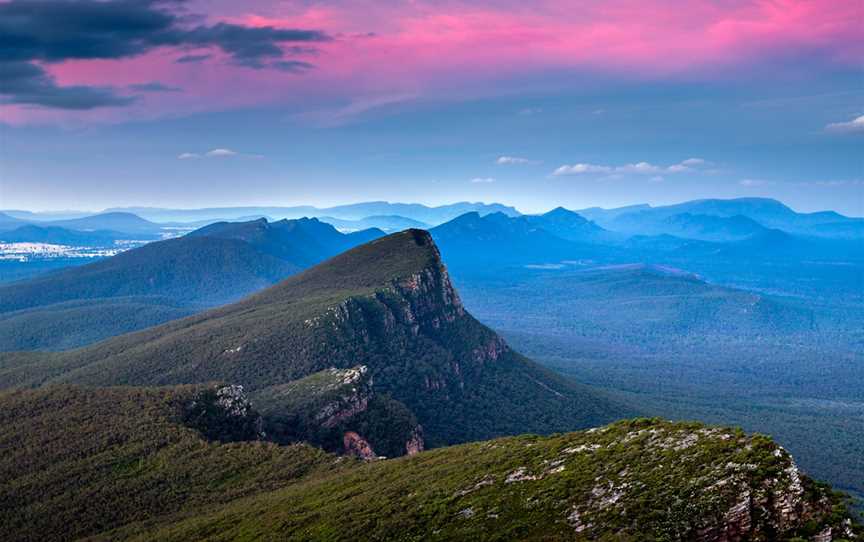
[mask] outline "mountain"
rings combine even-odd
[[[508,216],[516,216],[520,214],[515,208],[495,203],[490,204],[480,203],[462,202],[434,207],[417,204],[394,203],[384,202],[367,202],[324,209],[320,210],[327,215],[345,219],[359,220],[369,216],[384,215],[396,215],[412,219],[426,224],[435,225],[441,224],[468,212],[476,212],[482,215],[486,215],[494,213],[502,213]]]
[[[428,232],[408,230],[364,244],[236,303],[69,352],[46,354],[0,354],[0,382],[3,386],[72,383],[101,386],[190,384],[217,381],[243,385],[252,395],[267,399],[270,412],[285,420],[310,419],[292,406],[295,393],[283,386],[311,377],[301,387],[309,397],[325,397],[315,391],[321,382],[349,380],[353,391],[314,423],[306,436],[342,448],[342,436],[350,432],[359,436],[371,450],[407,451],[521,432],[545,433],[586,427],[617,418],[624,412],[597,393],[545,370],[513,351],[500,337],[466,313]],[[398,431],[383,431],[380,425],[402,428]],[[375,416],[363,418],[368,408],[375,408]]]
[[[641,234],[664,233],[685,236],[669,228],[676,226],[675,222],[690,221],[696,216],[704,223],[706,217],[735,219],[734,223],[721,221],[709,228],[709,232],[721,226],[720,230],[731,228],[734,234],[709,238],[713,240],[725,240],[746,236],[748,227],[750,235],[758,233],[752,225],[744,223],[740,217],[747,218],[761,226],[803,235],[840,236],[861,233],[864,229],[864,219],[847,217],[832,211],[808,213],[798,213],[777,200],[766,198],[736,198],[732,199],[702,199],[672,205],[653,207],[645,205],[606,210],[597,208],[584,210],[579,212],[604,227],[616,231]],[[676,215],[692,215],[689,219],[685,217],[665,223]],[[703,227],[699,226],[696,233]],[[664,222],[668,228],[663,228]]]
[[[585,224],[581,219],[572,220],[569,216],[563,221],[557,212],[552,217],[508,216],[498,212],[484,216],[473,211],[429,230],[440,247],[445,258],[458,273],[484,271],[503,266],[555,264],[563,260],[573,260],[583,258],[604,258],[615,252],[612,248],[596,246],[590,243],[569,241],[551,233],[539,224],[547,225],[575,238],[582,232],[592,239],[598,233],[590,223]]]
[[[562,207],[558,207],[542,215],[530,215],[526,217],[529,222],[560,238],[571,241],[584,242],[592,242],[612,239],[611,234],[593,222],[586,219],[577,213]]]
[[[30,224],[8,231],[0,233],[0,240],[7,242],[23,242],[56,244],[72,246],[105,247],[113,246],[117,240],[129,239],[129,234],[108,230],[86,231],[78,231],[56,226],[41,226]],[[143,237],[156,238],[154,234],[144,234]],[[141,238],[141,234],[136,234]]]
[[[464,202],[434,207],[418,204],[378,202],[367,202],[323,208],[308,206],[282,207],[233,207],[223,208],[189,209],[135,208],[109,209],[106,212],[131,212],[157,222],[190,222],[204,220],[222,219],[235,220],[239,217],[261,215],[281,218],[318,217],[330,217],[343,220],[362,220],[371,216],[398,216],[417,221],[424,224],[437,225],[452,219],[464,213],[474,211],[484,214],[500,212],[513,216],[520,215],[515,208],[495,203],[491,204]]]
[[[249,243],[265,253],[290,262],[299,267],[304,268],[314,265],[335,254],[384,235],[381,230],[371,228],[346,234],[340,232],[331,225],[314,218],[304,218],[271,222],[262,218],[247,222],[222,222],[211,224],[189,233],[187,237],[204,237],[239,240]]]
[[[613,220],[608,226],[619,232],[643,235],[670,235],[682,238],[722,242],[739,240],[763,233],[769,229],[752,219],[742,215],[736,215],[727,217],[703,214],[681,213],[667,216],[649,211],[639,211],[621,215]]]
[[[323,216],[318,218],[323,222],[329,223],[341,231],[356,231],[368,228],[377,228],[389,233],[400,231],[411,228],[420,229],[425,229],[429,227],[428,225],[419,221],[395,215],[380,215],[367,217],[357,220],[349,220]]]
[[[271,223],[262,219],[243,223],[217,223],[198,230],[184,237],[151,243],[87,265],[65,269],[24,281],[0,285],[0,349],[66,348],[161,322],[196,310],[236,300],[365,241],[384,234],[374,229],[346,235],[315,219],[304,219]],[[107,322],[103,315],[110,308],[111,320]]]
[[[520,436],[439,449],[392,460],[364,462],[328,454],[305,444],[282,446],[266,441],[266,421],[236,386],[156,388],[93,388],[61,387],[0,393],[0,440],[6,453],[0,455],[0,517],[7,539],[25,541],[94,539],[133,540],[428,540],[431,534],[442,540],[842,540],[861,536],[861,527],[853,521],[841,496],[801,473],[791,456],[767,437],[693,423],[671,423],[649,418],[623,422],[587,431],[546,437]]]
[[[162,232],[162,226],[144,219],[132,213],[120,212],[108,212],[74,219],[50,221],[40,224],[44,226],[51,226],[82,231],[109,230],[131,234],[157,234]]]
[[[0,212],[0,231],[12,230],[27,224],[27,222],[18,218],[12,216],[8,214]]]

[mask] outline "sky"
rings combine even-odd
[[[198,207],[244,205],[331,205],[372,199],[439,204],[465,200],[508,203],[525,212],[641,203],[664,204],[699,198],[774,197],[801,211],[831,210],[864,217],[864,4],[859,0],[540,0],[536,1],[364,0],[0,0],[0,209],[93,210],[122,206]]]

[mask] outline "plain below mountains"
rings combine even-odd
[[[263,219],[242,223],[216,223],[182,237],[153,243],[87,265],[65,269],[24,281],[0,285],[0,350],[63,349],[82,345],[110,336],[153,325],[209,307],[233,301],[359,244],[383,235],[379,229],[345,234],[315,219],[286,220],[270,223]]]

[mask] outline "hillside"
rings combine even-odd
[[[525,216],[529,222],[562,239],[579,242],[597,242],[607,240],[612,240],[613,236],[608,232],[593,222],[586,219],[579,214],[562,207],[558,207],[544,214]]]
[[[350,220],[324,216],[318,218],[322,221],[332,225],[341,231],[356,231],[368,228],[378,228],[388,233],[392,233],[410,228],[427,229],[429,225],[419,221],[395,215],[379,215],[366,217],[358,220]]]
[[[615,251],[611,248],[598,246],[586,242],[586,233],[593,240],[596,233],[592,224],[577,216],[575,221],[570,217],[565,221],[556,218],[554,210],[552,215],[510,217],[500,212],[482,216],[475,212],[464,214],[429,231],[440,247],[446,261],[460,272],[484,271],[492,267],[533,264],[548,264],[570,259],[607,257]],[[578,236],[583,242],[567,240],[545,229],[550,223],[555,225],[553,229],[565,231],[564,235]],[[574,230],[582,230],[578,235]]]
[[[237,388],[229,387],[112,388],[93,389],[69,387],[0,393],[0,443],[9,453],[0,454],[0,518],[6,538],[23,541],[91,539],[184,540],[517,540],[657,540],[802,539],[827,541],[853,537],[860,528],[851,522],[841,498],[800,472],[787,452],[765,437],[697,424],[641,419],[566,435],[513,437],[418,453],[411,457],[365,463],[329,455],[306,445],[281,446],[261,441],[261,418]]]
[[[100,247],[113,246],[115,241],[129,239],[130,234],[108,230],[82,231],[73,230],[56,226],[40,226],[31,224],[19,227],[12,230],[0,233],[0,241],[11,242],[31,242],[78,246],[93,246]],[[136,234],[138,239],[153,239],[158,238],[153,234]]]
[[[346,235],[315,219],[303,219],[270,223],[262,219],[248,222],[213,224],[182,237],[148,244],[91,264],[65,269],[28,280],[0,285],[0,350],[68,348],[175,318],[178,308],[187,309],[185,314],[238,299],[354,246],[384,234],[376,229]],[[147,318],[140,317],[141,300],[149,305]],[[109,311],[113,322],[106,326],[99,317]]]
[[[144,219],[132,213],[120,212],[109,212],[73,219],[59,220],[42,223],[40,225],[83,231],[102,230],[108,230],[121,232],[129,234],[159,234],[162,230],[162,226],[153,222]]]
[[[362,245],[240,302],[67,353],[31,358],[22,366],[18,355],[0,355],[0,385],[62,383],[155,385],[197,383],[217,380],[242,384],[253,394],[326,370],[367,366],[374,394],[403,404],[421,425],[426,446],[436,446],[528,431],[546,433],[590,426],[619,417],[625,412],[597,394],[541,368],[509,348],[495,333],[478,322],[465,311],[428,232],[409,230]],[[404,421],[402,406],[390,403],[379,405]],[[392,441],[379,443],[390,448]]]
[[[735,198],[731,199],[701,199],[670,205],[653,207],[646,205],[630,206],[617,209],[592,208],[578,211],[584,216],[613,231],[643,234],[657,233],[682,234],[680,228],[686,224],[675,224],[677,215],[677,221],[688,221],[680,215],[701,216],[700,220],[707,223],[708,233],[712,234],[711,240],[727,240],[740,237],[748,229],[753,230],[750,234],[758,233],[752,225],[745,224],[740,218],[746,218],[766,228],[773,228],[796,234],[843,238],[859,237],[864,226],[864,219],[847,217],[831,211],[808,213],[799,213],[780,202],[769,198]],[[694,229],[692,225],[684,230],[703,237],[704,233],[699,232],[707,226],[698,226]],[[706,217],[734,219],[734,221],[709,221]],[[733,236],[716,236],[724,229],[729,229]]]

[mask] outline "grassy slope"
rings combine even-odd
[[[8,540],[69,540],[133,522],[209,508],[220,503],[285,486],[315,470],[332,468],[335,458],[307,445],[284,447],[262,442],[215,443],[207,441],[195,430],[181,424],[183,406],[194,398],[199,388],[93,388],[55,387],[44,389],[0,393],[0,507],[0,523]]]
[[[770,503],[789,487],[789,458],[767,438],[693,424],[640,420],[617,423],[599,430],[548,437],[519,436],[425,452],[412,457],[365,464],[331,456],[305,445],[282,447],[263,442],[212,443],[181,422],[190,401],[200,398],[201,387],[137,388],[82,388],[64,386],[0,393],[0,518],[6,538],[17,540],[127,539],[156,540],[385,540],[449,540],[578,539],[577,532],[587,537],[615,536],[616,540],[689,540],[695,530],[724,522],[723,516],[749,488],[756,500],[764,493]],[[811,534],[844,516],[840,501],[804,477],[802,500],[812,505],[824,496],[834,503],[817,509],[797,534]]]
[[[724,516],[748,487],[756,495],[765,488],[776,497],[785,481],[772,486],[771,477],[782,477],[789,460],[767,438],[720,430],[709,430],[698,424],[677,424],[645,420],[619,423],[602,430],[541,438],[527,435],[436,450],[411,457],[364,465],[350,473],[312,478],[282,490],[238,501],[212,513],[142,533],[136,525],[114,535],[137,534],[139,540],[467,540],[694,540],[698,530],[726,523]],[[783,539],[797,534],[810,536],[845,515],[842,505],[819,512],[808,526],[783,533]],[[808,501],[826,490],[804,479]],[[693,445],[686,445],[688,435],[700,435]]]

